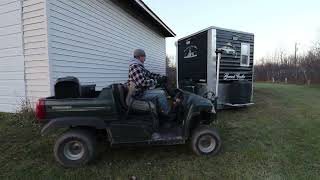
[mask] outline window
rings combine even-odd
[[[250,44],[248,43],[241,43],[241,53],[240,62],[240,66],[249,66],[250,64]]]

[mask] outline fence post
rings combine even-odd
[[[311,80],[307,80],[307,85],[310,86],[311,82]]]

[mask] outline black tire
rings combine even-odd
[[[56,141],[54,147],[54,156],[57,162],[58,162],[64,167],[70,168],[74,168],[79,167],[85,165],[91,161],[92,160],[93,160],[96,153],[96,139],[94,133],[90,132],[89,130],[81,129],[71,129],[65,133],[60,136]],[[79,149],[81,150],[76,150]],[[75,152],[70,152],[73,151]]]
[[[215,155],[220,151],[222,143],[221,139],[217,131],[213,128],[211,128],[207,126],[202,125],[194,130],[192,134],[192,136],[190,142],[191,147],[194,153],[198,155]],[[204,147],[202,143],[206,141],[205,140],[209,142],[209,143],[208,147]]]

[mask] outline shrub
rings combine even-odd
[[[14,117],[13,120],[16,124],[23,127],[28,126],[37,126],[36,121],[34,110],[33,111],[32,105],[29,100],[22,100],[21,103],[20,107],[16,110],[16,112],[13,117]]]

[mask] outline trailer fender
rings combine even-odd
[[[108,126],[107,125],[102,119],[93,117],[62,117],[64,118],[59,118],[51,119],[47,124],[42,127],[41,131],[41,135],[45,135],[49,132],[55,129],[63,128],[76,127],[80,126],[85,127],[91,127],[97,129],[104,129]]]

